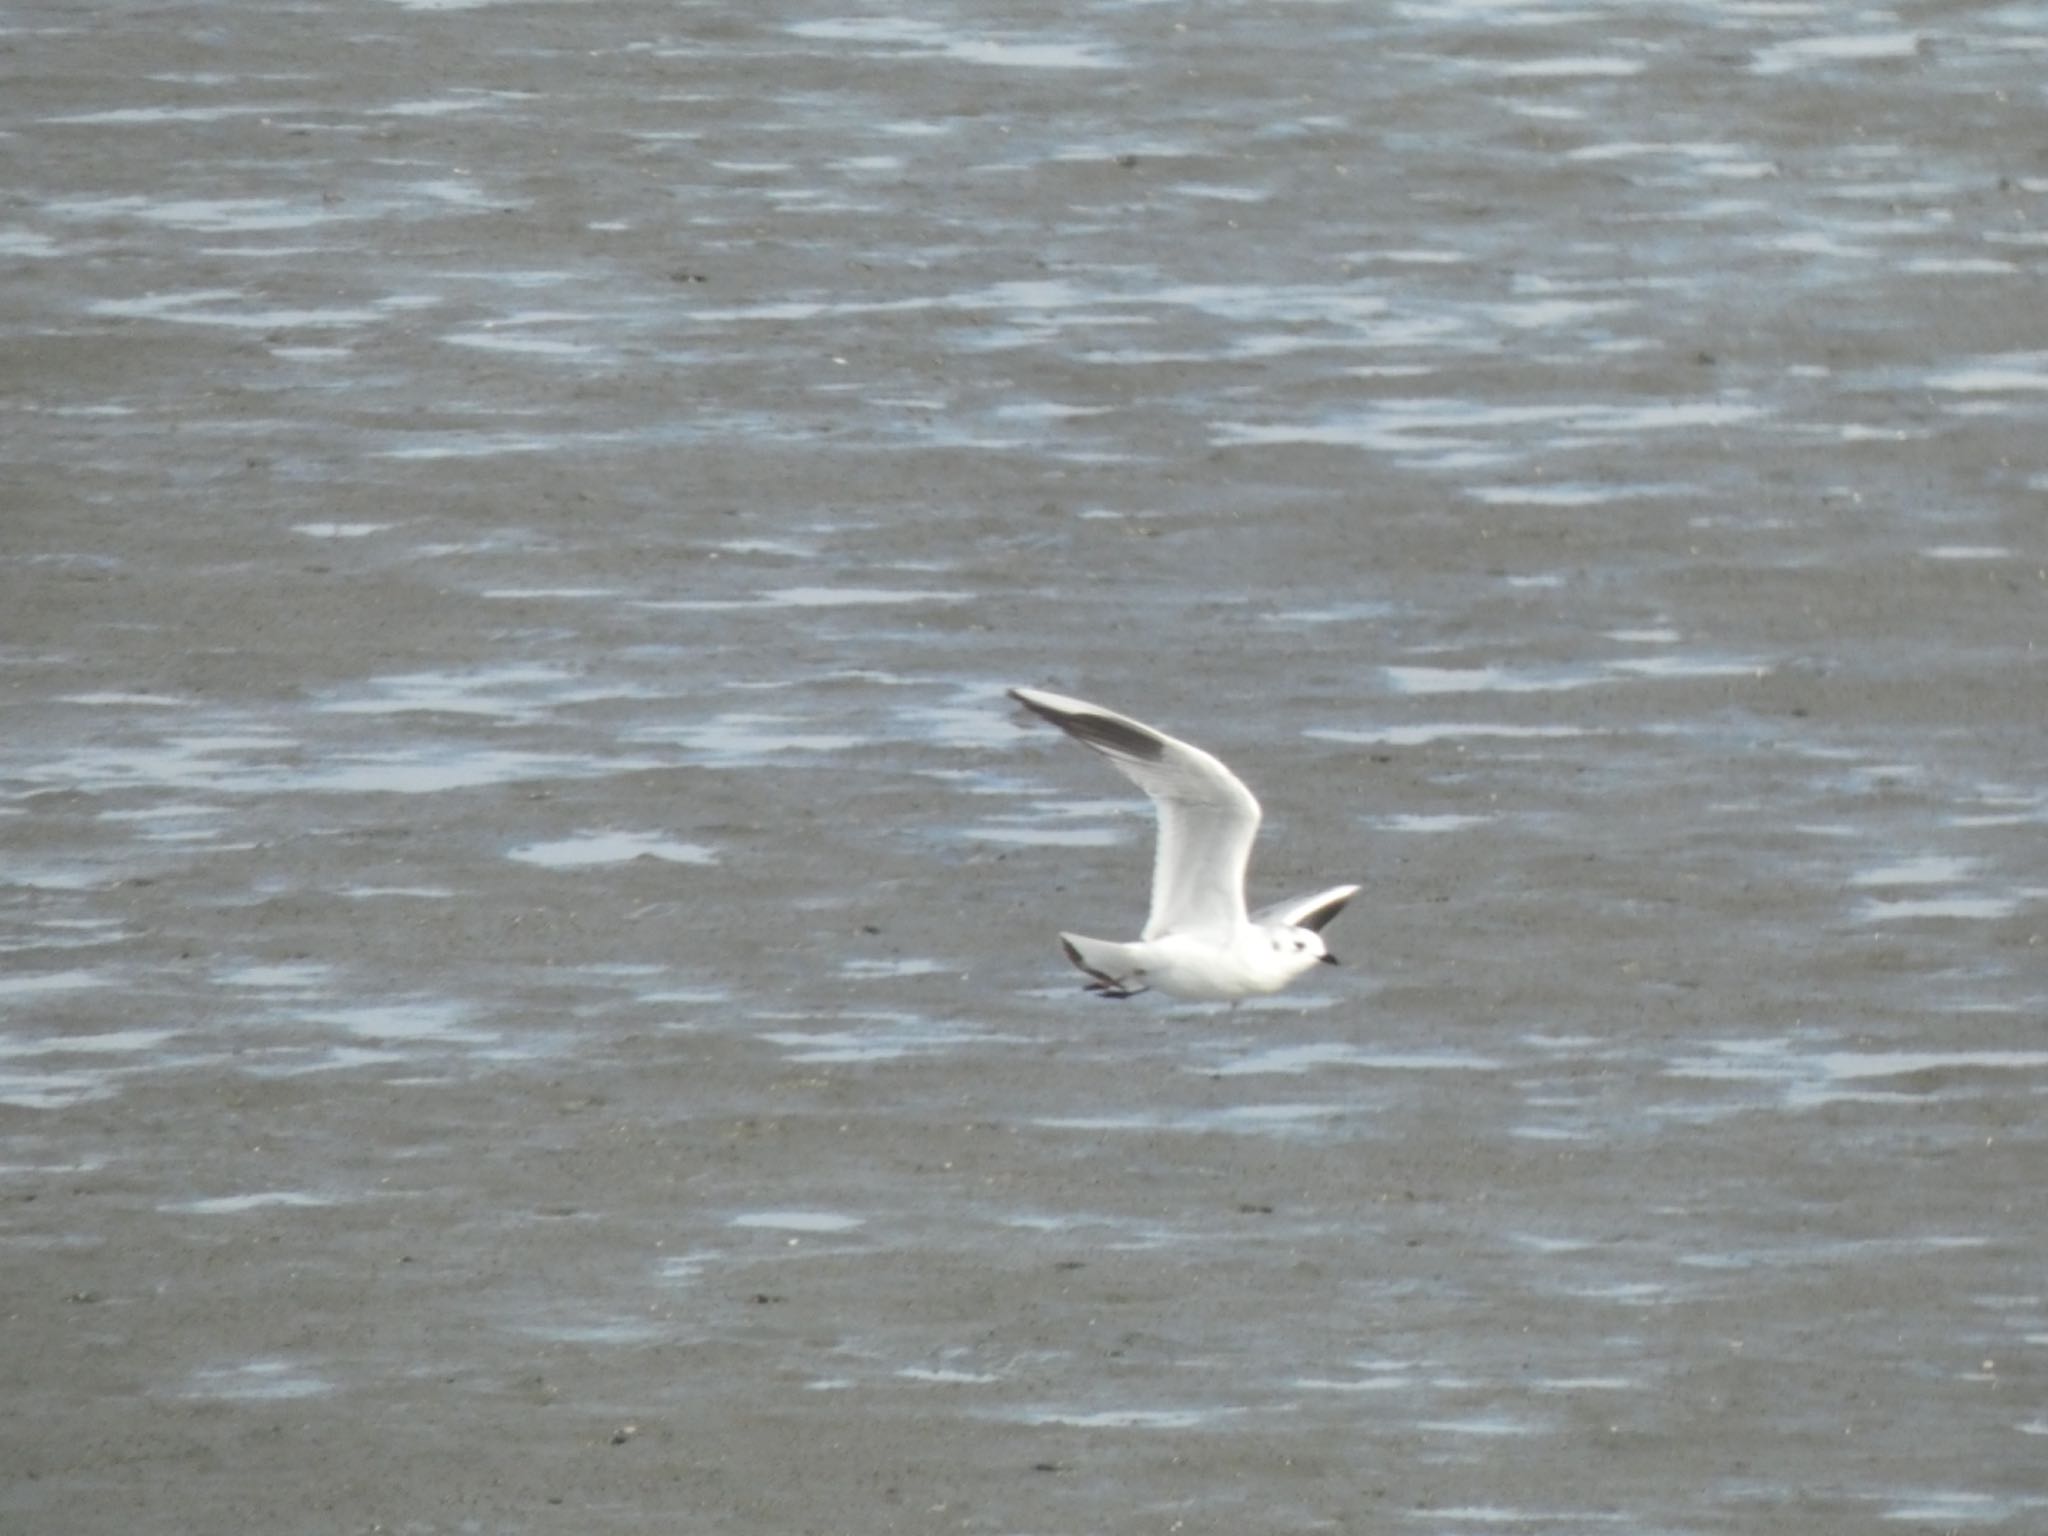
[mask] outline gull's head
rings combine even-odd
[[[1320,932],[1304,927],[1288,927],[1273,930],[1273,941],[1276,950],[1297,975],[1317,963],[1336,965],[1340,963],[1329,950]]]

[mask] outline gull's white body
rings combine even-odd
[[[1349,884],[1248,914],[1244,897],[1245,872],[1261,816],[1259,803],[1229,769],[1211,755],[1130,718],[1085,702],[1040,690],[1012,689],[1010,695],[1084,744],[1103,754],[1154,801],[1159,822],[1150,914],[1138,941],[1120,943],[1065,932],[1060,936],[1069,959],[1094,979],[1088,990],[1121,998],[1150,987],[1189,1000],[1228,1000],[1277,992],[1318,963],[1334,963],[1320,932],[1360,888]]]

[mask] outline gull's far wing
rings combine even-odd
[[[1252,915],[1254,923],[1273,924],[1305,928],[1319,932],[1340,913],[1362,887],[1354,884],[1331,888],[1315,894],[1266,907]]]
[[[1159,821],[1150,912],[1142,937],[1150,941],[1172,931],[1229,930],[1245,920],[1244,877],[1262,811],[1249,790],[1215,757],[1130,718],[1079,700],[1039,690],[1010,689],[1011,696],[1085,745],[1103,754],[1154,801]]]

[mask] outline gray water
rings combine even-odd
[[[2048,1061],[2041,643],[2048,578],[2048,7],[1471,3],[814,7],[449,2],[12,9],[1,18],[0,342],[0,1146],[10,1520],[26,1531],[2028,1531],[2048,1523],[2042,1116]],[[1053,934],[1135,929],[1150,855],[1144,802],[1001,695],[1035,681],[1133,712],[1222,754],[1266,802],[1256,895],[1366,883],[1330,936],[1347,969],[1235,1011],[1084,998]]]

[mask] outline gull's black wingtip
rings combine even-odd
[[[1296,926],[1320,932],[1340,913],[1358,893],[1360,886],[1339,887],[1324,901],[1296,919]]]
[[[1055,696],[1034,696],[1030,690],[1014,688],[1007,690],[1009,696],[1082,743],[1111,754],[1145,762],[1157,762],[1164,758],[1169,742],[1156,731],[1084,701]]]
[[[1034,696],[1033,691],[1019,687],[1013,687],[1006,690],[1007,696],[1035,714],[1057,723],[1059,716],[1050,706]]]

